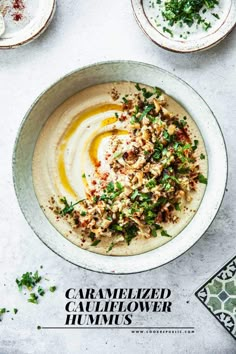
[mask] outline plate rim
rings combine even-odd
[[[35,40],[36,39],[47,29],[51,22],[54,16],[56,10],[57,4],[57,0],[52,0],[52,5],[51,10],[46,19],[40,26],[40,27],[37,31],[32,34],[31,32],[30,35],[31,36],[26,36],[26,38],[20,42],[18,41],[12,44],[1,44],[1,37],[0,40],[0,50],[14,49],[23,45],[25,45]]]
[[[112,60],[108,61],[101,61],[80,67],[71,71],[66,74],[61,76],[38,95],[26,112],[18,128],[14,144],[12,158],[12,172],[14,189],[20,209],[25,219],[32,230],[40,240],[42,242],[53,252],[68,262],[80,268],[99,273],[121,275],[126,275],[140,273],[152,270],[163,266],[182,256],[196,244],[209,228],[215,219],[221,207],[225,195],[228,178],[228,155],[227,148],[223,133],[218,121],[212,110],[200,94],[185,81],[174,74],[155,65],[143,62],[130,60]],[[210,223],[207,226],[202,233],[200,237],[186,249],[169,260],[159,265],[143,268],[145,269],[129,272],[120,272],[108,270],[95,269],[88,266],[81,265],[74,262],[61,253],[52,248],[41,236],[40,234],[31,223],[31,221],[26,214],[20,201],[20,193],[17,186],[16,165],[16,158],[18,143],[21,137],[21,132],[31,111],[46,93],[52,89],[66,78],[84,70],[90,69],[92,67],[97,67],[105,65],[111,65],[114,64],[124,64],[145,66],[155,70],[157,69],[179,81],[193,91],[204,103],[209,110],[216,123],[218,129],[224,146],[224,162],[225,166],[224,177],[224,190],[219,200],[219,204]],[[130,257],[137,257],[149,252],[147,252],[136,255],[128,256]],[[123,257],[128,257],[126,256],[109,256],[114,258]],[[71,242],[64,237],[66,241]],[[99,255],[106,258],[107,256]]]
[[[205,45],[201,45],[200,47],[196,47],[192,49],[176,49],[170,46],[161,44],[155,37],[150,34],[150,30],[152,29],[156,32],[158,37],[163,35],[155,29],[148,20],[143,8],[143,0],[131,0],[132,9],[136,21],[138,25],[145,35],[155,44],[161,48],[171,52],[183,54],[186,53],[194,53],[206,50],[211,48],[217,45],[222,41],[233,31],[236,26],[236,17],[235,15],[235,20],[232,26],[224,33],[223,32],[221,37],[214,41]],[[231,8],[229,13],[234,10],[236,15],[236,4],[234,1],[231,1]],[[144,16],[144,22],[140,19],[139,12],[139,7],[142,8],[143,18]],[[165,37],[166,41],[170,41],[170,38]],[[215,33],[220,30],[222,26],[214,32]]]

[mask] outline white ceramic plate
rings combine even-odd
[[[142,63],[126,61],[118,61],[95,64],[71,73],[61,79],[44,92],[33,104],[25,116],[19,131],[15,146],[13,160],[13,172],[15,189],[20,206],[25,217],[29,224],[42,241],[52,250],[65,259],[79,266],[95,271],[120,274],[133,273],[148,270],[162,265],[178,257],[191,247],[205,232],[213,220],[220,206],[224,193],[227,177],[227,158],[225,146],[222,134],[218,124],[212,112],[205,102],[192,88],[179,78],[157,67]],[[197,212],[191,221],[181,233],[169,242],[159,248],[139,255],[129,256],[107,256],[96,254],[79,248],[62,236],[50,223],[41,209],[35,194],[32,178],[32,159],[36,142],[40,132],[47,119],[58,106],[68,98],[81,90],[90,86],[107,82],[124,81],[124,80],[137,82],[160,87],[183,105],[195,121],[201,132],[205,143],[209,161],[208,184],[201,204]]]
[[[219,7],[218,7],[204,15],[211,24],[211,28],[206,31],[202,29],[202,26],[193,26],[189,28],[186,24],[181,29],[179,26],[171,27],[167,25],[167,22],[164,22],[161,13],[160,5],[156,4],[156,0],[131,0],[136,19],[140,27],[151,40],[162,48],[176,52],[183,53],[201,51],[209,48],[221,42],[233,29],[236,23],[236,4],[235,0],[220,0]],[[163,31],[163,26],[171,30],[172,30],[173,36],[169,33]],[[211,14],[214,13],[218,15],[220,19],[218,19]],[[187,32],[191,32],[188,35]]]
[[[56,4],[56,0],[0,0],[0,11],[3,15],[5,24],[5,31],[0,37],[0,49],[5,49],[14,48],[21,45],[25,44],[33,40],[46,30],[52,19],[55,12]]]

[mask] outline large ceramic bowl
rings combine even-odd
[[[33,103],[22,122],[15,145],[13,160],[13,172],[15,188],[21,209],[30,226],[42,241],[53,251],[68,261],[79,266],[96,271],[120,274],[133,273],[148,270],[162,265],[178,257],[190,248],[205,232],[213,220],[220,206],[224,193],[227,176],[227,159],[224,141],[220,128],[212,112],[203,99],[188,85],[180,79],[164,70],[154,66],[142,63],[126,61],[117,61],[95,64],[73,72],[59,80],[48,89]],[[183,105],[195,121],[202,134],[205,143],[209,161],[208,184],[199,209],[191,221],[179,235],[169,242],[158,248],[142,254],[131,256],[105,256],[89,252],[78,247],[61,235],[50,223],[41,209],[35,194],[32,177],[32,159],[36,142],[42,128],[48,118],[57,107],[68,98],[83,89],[93,85],[107,82],[122,81],[122,80],[133,81],[160,87]]]

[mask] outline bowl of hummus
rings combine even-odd
[[[123,274],[144,271],[160,266],[178,257],[192,246],[206,231],[219,209],[225,189],[227,173],[227,157],[223,137],[215,117],[203,99],[185,82],[160,68],[142,63],[126,61],[117,61],[96,64],[76,71],[62,78],[43,93],[32,106],[25,116],[16,141],[13,159],[13,170],[15,189],[21,209],[32,229],[49,248],[67,260],[81,267],[102,272]]]

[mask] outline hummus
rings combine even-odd
[[[200,205],[204,193],[207,174],[207,157],[203,140],[197,126],[182,106],[169,96],[162,94],[157,89],[157,95],[150,96],[153,88],[128,82],[120,82],[97,85],[83,90],[61,104],[49,118],[42,130],[36,144],[33,160],[33,180],[36,194],[39,202],[48,219],[62,235],[80,247],[96,253],[108,255],[131,255],[143,253],[161,246],[179,234],[191,220]],[[137,213],[132,214],[131,220],[134,232],[127,242],[124,220],[114,223],[114,215],[125,218],[126,199],[138,203],[142,211],[146,209],[141,195],[152,198],[152,187],[156,192],[156,196],[167,196],[163,208],[169,208],[162,220],[160,216],[164,213],[163,209],[159,212],[159,223],[155,222],[154,226],[147,220],[141,223]],[[166,154],[170,162],[162,166],[158,174],[150,171],[142,172],[145,163],[138,166],[139,161],[149,158],[151,167],[155,164],[153,150],[158,142],[149,133],[160,129],[160,142],[163,138],[160,159]],[[175,154],[176,161],[186,158],[194,170],[190,174],[192,180],[184,187],[186,176],[179,175],[179,181],[173,174],[171,153]],[[152,146],[140,157],[140,145],[136,147],[139,129],[146,129],[146,141],[141,143]],[[111,214],[106,214],[107,232],[105,226],[100,230],[97,226],[104,222],[104,210],[112,210],[111,192],[117,193],[116,210]],[[139,176],[141,171],[144,179],[151,178],[144,186],[130,179],[130,171],[134,172],[132,178]],[[181,206],[177,202],[170,207],[168,197],[172,190],[171,199],[182,192]],[[143,94],[140,108],[135,108],[131,100],[137,100]],[[132,150],[136,151],[135,161],[128,160]],[[180,139],[183,143],[173,140],[176,130]],[[93,212],[94,217],[88,221],[88,214]],[[136,134],[137,138],[132,140],[130,134]],[[101,203],[101,210],[93,211]],[[153,203],[152,199],[147,199],[147,204]],[[140,109],[139,113],[134,113],[136,109]],[[124,163],[127,167],[127,174],[124,168]],[[163,132],[169,137],[162,137]],[[161,162],[157,158],[156,165]],[[164,124],[166,130],[161,130]],[[134,116],[136,121],[131,122]],[[104,192],[99,195],[99,190]],[[86,202],[90,199],[90,205]]]

